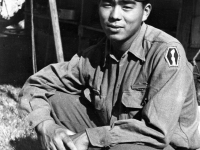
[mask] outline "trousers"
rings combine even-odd
[[[92,128],[96,127],[105,126],[98,115],[98,114],[92,104],[85,98],[83,96],[73,95],[61,92],[56,92],[56,94],[49,98],[49,102],[51,106],[52,111],[51,114],[57,125],[63,126],[72,131],[76,133],[83,132],[87,128]],[[155,148],[149,146],[133,144],[134,143],[125,143],[123,144],[118,144],[112,147],[106,148],[89,147],[89,150],[102,150],[106,149],[113,150],[157,150],[159,149]],[[170,145],[163,150],[174,150],[174,147],[173,149]]]

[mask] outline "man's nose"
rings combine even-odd
[[[113,8],[110,15],[110,19],[115,20],[121,20],[121,16],[120,9],[118,6],[117,6],[113,7]]]

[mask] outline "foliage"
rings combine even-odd
[[[6,19],[10,19],[10,17],[15,16],[13,15],[19,11],[20,8],[21,10],[23,3],[26,1],[24,0],[0,0],[0,3],[1,1],[3,5],[2,6],[0,9],[0,15],[2,15],[2,17]]]
[[[29,128],[28,123],[26,123],[25,118],[21,118],[20,119],[17,107],[18,109],[18,99],[17,99],[20,88],[16,88],[10,85],[0,85],[0,149],[3,150],[33,150],[38,149],[36,150],[41,150],[41,147],[37,139],[37,136],[34,130]]]

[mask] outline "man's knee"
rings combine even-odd
[[[73,95],[65,93],[59,92],[58,91],[55,95],[49,98],[49,102],[52,108],[52,116],[58,125],[59,124],[63,125],[75,132],[80,132],[86,129],[86,128],[90,128],[94,127],[101,126],[103,125],[98,117],[94,112],[95,112],[95,110],[92,104],[85,98],[81,96],[77,95]]]
[[[69,105],[74,105],[79,101],[77,100],[81,97],[78,95],[74,95],[61,92],[56,92],[54,96],[53,94],[53,96],[49,98],[49,101],[52,107],[55,108],[59,107],[62,108],[64,107],[64,109],[67,107],[71,106]]]

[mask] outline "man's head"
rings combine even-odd
[[[151,11],[151,4],[149,4],[149,0],[100,0],[99,7],[99,11],[100,19],[102,27],[108,38],[109,38],[114,41],[125,41],[129,40],[134,39],[134,36],[140,28],[142,23],[143,22],[147,19]]]

